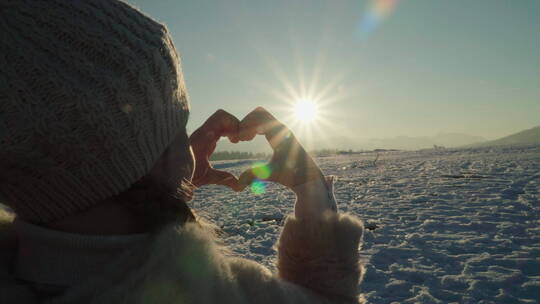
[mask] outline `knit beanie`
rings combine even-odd
[[[0,0],[0,202],[12,207],[18,216],[27,221],[37,223],[51,222],[87,209],[99,201],[124,191],[147,173],[176,135],[185,131],[189,109],[179,58],[166,28],[125,3],[113,0]]]

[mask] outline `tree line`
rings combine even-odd
[[[264,152],[258,153],[249,152],[231,151],[218,151],[213,153],[210,157],[210,161],[230,160],[251,159],[269,159],[272,155]],[[321,149],[317,150],[312,150],[307,153],[315,157],[323,157],[339,155],[359,154],[368,153],[375,153],[391,151],[399,151],[394,149],[385,149],[365,150],[355,151],[351,149],[347,150],[333,149]]]
[[[258,153],[249,152],[231,151],[215,151],[210,157],[210,161],[228,160],[251,159],[269,159],[272,155],[264,152]],[[341,151],[337,149],[321,149],[319,150],[313,150],[308,152],[313,156],[318,157],[331,156],[339,154]]]
[[[211,162],[212,161],[227,160],[250,159],[263,159],[270,158],[268,157],[270,156],[265,153],[239,152],[241,151],[218,151],[213,153],[210,157]]]

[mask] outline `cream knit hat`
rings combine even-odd
[[[189,109],[179,58],[166,28],[123,2],[112,0],[0,0],[0,202],[12,207],[21,218],[36,223],[50,222],[85,209],[104,199],[120,193],[146,174],[178,132],[185,130]]]

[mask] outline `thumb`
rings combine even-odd
[[[239,189],[238,180],[234,175],[228,172],[217,170],[213,168],[210,168],[207,174],[208,182],[208,184],[214,184],[226,186],[230,188],[235,191],[241,191],[237,189]]]
[[[250,169],[245,170],[240,176],[238,180],[239,191],[243,191],[247,186],[251,185],[251,183],[257,179],[257,176],[253,173],[253,169],[252,168],[248,168]]]

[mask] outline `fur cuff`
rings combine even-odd
[[[279,241],[277,245],[278,249],[278,261],[277,266],[280,276],[284,279],[312,290],[331,299],[347,302],[358,302],[358,285],[364,275],[364,269],[359,263],[358,249],[363,236],[363,223],[354,216],[343,214],[337,214],[333,212],[326,212],[322,218],[305,220],[300,220],[292,216],[288,217]]]

